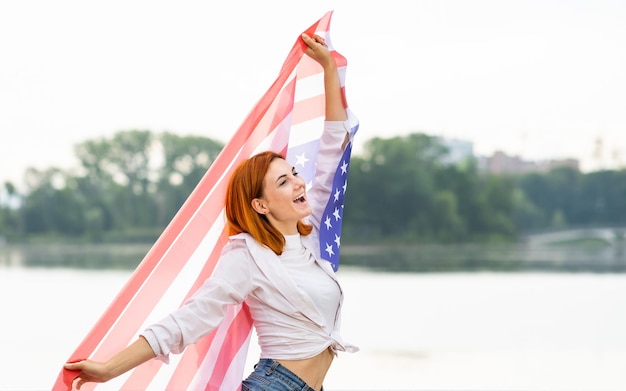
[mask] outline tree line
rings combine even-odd
[[[452,164],[447,159],[449,152],[439,138],[419,133],[390,138],[374,138],[367,141],[363,153],[352,157],[343,223],[342,243],[514,241],[521,234],[535,230],[587,226],[626,225],[626,170],[609,170],[585,173],[569,167],[560,167],[545,173],[531,173],[520,175],[490,174],[483,172],[474,158]],[[35,238],[71,239],[89,242],[112,241],[150,242],[155,240],[183,203],[222,149],[223,143],[201,136],[181,136],[166,132],[157,134],[147,130],[120,131],[110,138],[90,140],[77,144],[74,149],[79,166],[69,170],[52,167],[44,170],[28,169],[24,174],[25,189],[19,192],[14,183],[5,182],[0,205],[0,236],[13,240],[28,240]]]

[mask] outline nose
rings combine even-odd
[[[303,180],[305,179],[300,176],[295,176],[295,179],[296,187],[302,187],[306,185],[305,181]]]

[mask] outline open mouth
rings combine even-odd
[[[306,202],[306,199],[304,195],[301,195],[296,198],[295,198],[293,202],[299,204]]]

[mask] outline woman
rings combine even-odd
[[[273,152],[260,153],[245,161],[236,169],[228,185],[225,207],[230,239],[213,274],[190,300],[163,320],[147,328],[137,340],[105,362],[86,360],[65,365],[66,369],[80,371],[74,382],[78,390],[85,382],[105,382],[155,357],[167,361],[168,353],[179,353],[218,326],[222,320],[227,306],[244,302],[249,306],[261,350],[261,358],[254,370],[242,384],[242,390],[321,390],[326,374],[337,351],[355,352],[359,349],[342,341],[339,332],[342,292],[329,263],[321,259],[316,241],[317,231],[324,206],[324,200],[328,198],[334,172],[348,138],[347,114],[343,102],[337,67],[323,39],[316,35],[312,38],[303,33],[302,39],[307,45],[306,53],[324,68],[325,110],[325,125],[319,148],[315,184],[307,196],[305,183],[283,157]],[[310,215],[313,226],[303,222]]]

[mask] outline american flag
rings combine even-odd
[[[345,193],[347,188],[347,181],[352,145],[352,139],[358,128],[358,122],[349,110],[350,133],[351,141],[347,144],[334,176],[330,197],[324,210],[319,229],[320,243],[320,255],[331,264],[336,272],[339,266],[339,260],[341,232]],[[294,166],[307,182],[308,188],[314,181],[315,165],[318,142],[311,142],[289,148],[287,159]]]
[[[301,172],[310,182],[313,177],[317,141],[323,128],[324,108],[323,73],[320,65],[304,55],[305,45],[299,35],[276,80],[249,114],[173,219],[133,273],[126,284],[70,357],[67,362],[88,358],[99,361],[105,360],[134,341],[146,327],[184,303],[212,273],[227,239],[223,207],[226,185],[235,167],[243,160],[263,150],[272,150],[286,154],[291,164],[307,166]],[[230,308],[227,316],[218,328],[178,355],[171,355],[169,366],[158,360],[152,360],[104,384],[86,383],[81,390],[236,390],[240,388],[253,326],[246,304]],[[321,243],[322,254],[329,254],[328,260],[336,264],[339,251],[340,224],[346,170],[351,147],[347,147],[335,181],[339,195],[329,200],[330,219],[335,219],[329,230],[322,230]],[[333,12],[329,12],[305,31],[309,35],[317,34],[324,37],[338,65],[341,82],[345,89],[346,59],[334,50],[330,38],[330,21]],[[52,391],[66,390],[76,373],[61,369]],[[358,126],[356,119],[348,109],[351,127],[355,132]]]

